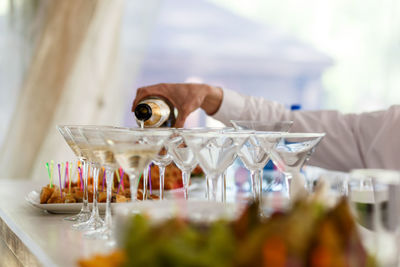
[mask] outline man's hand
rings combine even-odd
[[[140,88],[137,91],[135,99],[132,106],[132,112],[138,103],[143,99],[150,96],[157,96],[169,100],[178,110],[178,117],[176,121],[175,127],[183,127],[185,121],[188,115],[200,107],[209,115],[212,115],[217,112],[222,102],[223,96],[223,92],[221,88],[215,87],[205,84],[172,84],[163,83]]]

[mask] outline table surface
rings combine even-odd
[[[50,214],[40,209],[32,207],[24,198],[32,190],[40,190],[42,184],[37,182],[22,180],[15,181],[7,180],[0,180],[0,236],[22,264],[26,266],[77,266],[78,259],[85,258],[97,253],[105,253],[109,251],[104,241],[100,240],[90,240],[83,237],[83,233],[71,229],[72,223],[62,219],[69,215],[60,215]]]
[[[33,207],[24,198],[33,190],[40,190],[43,185],[42,182],[23,180],[0,180],[0,246],[3,239],[3,248],[5,243],[23,266],[77,266],[78,259],[86,258],[98,253],[107,253],[111,249],[106,246],[105,241],[99,240],[92,240],[84,238],[82,232],[76,231],[71,229],[72,223],[62,219],[68,215],[63,214],[59,215],[47,213],[46,211]],[[204,195],[201,186],[196,195]],[[0,267],[4,262],[4,257],[0,257]],[[10,260],[12,256],[8,252]],[[0,253],[5,255],[1,249]]]

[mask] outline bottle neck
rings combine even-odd
[[[166,102],[161,99],[157,98],[149,98],[151,99],[146,99],[140,102],[136,108],[135,111],[136,120],[140,126],[142,121],[144,127],[160,127],[167,123],[169,119],[171,114],[171,110],[169,106]]]

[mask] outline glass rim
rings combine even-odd
[[[282,133],[282,138],[310,138],[317,137],[315,138],[322,137],[323,137],[327,134],[323,132],[321,133]]]
[[[254,135],[259,136],[281,136],[285,134],[287,134],[287,132],[283,132],[267,131],[254,131]]]
[[[293,124],[295,122],[292,120],[274,121],[270,122],[272,121],[256,120],[228,120],[232,123],[252,123],[270,125],[281,123]]]
[[[59,128],[77,128],[82,129],[80,128],[94,129],[98,128],[111,129],[128,129],[130,128],[120,126],[106,125],[99,125],[79,124],[57,124],[56,127]]]
[[[235,130],[235,128],[233,127],[193,127],[191,128],[175,128],[179,131],[186,132],[205,132],[207,131],[214,132],[228,130]]]
[[[245,131],[238,130],[240,131],[231,131],[223,132],[225,131],[218,132],[214,131],[206,132],[187,132],[183,133],[183,136],[195,136],[214,137],[234,137],[246,135],[244,136],[249,137],[254,134],[254,130],[248,130],[250,131],[243,130]]]

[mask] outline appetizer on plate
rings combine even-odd
[[[40,204],[71,203],[81,203],[83,198],[83,189],[81,184],[77,182],[71,182],[71,184],[66,184],[63,189],[63,197],[61,197],[61,193],[59,187],[53,184],[42,187],[40,194]],[[122,178],[121,180],[115,172],[114,177],[114,184],[113,189],[112,202],[117,203],[130,201],[130,185],[128,176],[122,173]],[[183,185],[182,180],[182,174],[175,164],[171,164],[166,167],[165,176],[165,190],[173,190],[182,188]],[[157,191],[159,188],[159,168],[155,165],[151,165],[151,182],[148,183],[148,190],[151,186],[152,191]],[[103,178],[104,172],[100,172],[98,183],[99,194],[98,201],[101,203],[106,201],[106,190],[107,186]],[[93,178],[89,176],[88,184],[89,194],[89,202],[93,202]],[[143,200],[143,179],[140,179],[139,187],[137,196],[139,200]],[[197,167],[193,172],[194,177],[202,174],[201,168]],[[158,199],[157,194],[148,194],[147,199]]]

